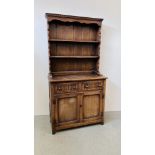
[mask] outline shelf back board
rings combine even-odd
[[[54,72],[70,71],[89,71],[96,70],[96,68],[95,68],[97,60],[96,59],[92,59],[94,60],[87,58],[89,59],[85,58],[87,59],[72,59],[66,58],[64,59],[52,59],[51,62],[51,71]]]
[[[87,24],[73,23],[68,23],[57,21],[52,21],[49,25],[49,39],[56,39],[73,40],[81,40],[85,41],[85,40],[89,41],[93,41],[97,40],[97,34],[98,26],[94,24],[89,25]]]
[[[52,42],[50,44],[50,56],[95,56],[98,54],[96,53],[98,45],[94,44],[84,43],[80,44],[74,43],[70,42],[72,43],[66,43],[62,42],[58,43]]]

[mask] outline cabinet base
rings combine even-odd
[[[53,135],[57,132],[70,129],[79,128],[83,127],[88,126],[99,124],[104,125],[104,123],[102,119],[97,120],[93,121],[92,121],[79,123],[67,125],[54,127],[56,128],[54,129],[52,129],[52,133]]]

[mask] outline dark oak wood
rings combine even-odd
[[[105,97],[106,77],[100,74],[99,69],[100,48],[101,38],[101,25],[103,19],[99,18],[82,17],[66,15],[52,14],[46,14],[48,26],[48,34],[49,56],[49,73],[48,77],[49,81],[49,101],[50,121],[52,125],[52,133],[54,134],[58,131],[66,129],[96,124],[104,124],[104,107]]]

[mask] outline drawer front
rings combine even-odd
[[[99,90],[103,89],[103,80],[97,80],[95,81],[86,81],[82,82],[82,90]]]
[[[69,82],[71,83],[61,83],[55,84],[54,89],[56,94],[57,92],[57,94],[64,93],[77,92],[78,90],[78,83],[74,82]]]

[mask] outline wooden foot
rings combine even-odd
[[[56,132],[52,130],[52,131],[53,136]]]
[[[101,125],[104,125],[104,122],[101,122]]]

